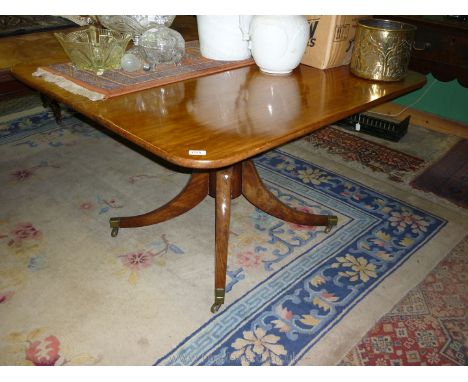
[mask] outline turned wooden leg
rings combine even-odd
[[[333,226],[337,225],[337,217],[332,215],[316,215],[303,212],[293,209],[282,202],[265,187],[258,174],[252,161],[246,159],[242,164],[242,192],[245,198],[256,207],[265,212],[282,220],[293,223],[302,225],[319,226],[327,226],[325,232],[329,232]]]
[[[62,120],[62,118],[60,106],[58,102],[54,100],[42,93],[40,93],[41,101],[44,108],[48,108],[48,107],[52,110],[54,117],[55,120],[57,124],[61,124]]]
[[[231,184],[231,198],[232,200],[242,195],[242,162],[232,165]],[[210,171],[210,176],[209,195],[214,198],[216,197],[216,178],[217,170]]]
[[[224,302],[227,265],[228,245],[230,220],[231,198],[231,187],[233,172],[233,168],[229,168],[216,171],[216,185],[215,208],[215,301],[211,308],[211,313],[216,313]]]
[[[175,197],[170,201],[161,207],[150,212],[141,215],[128,217],[115,217],[110,219],[110,225],[112,229],[111,236],[116,237],[119,228],[142,227],[162,222],[171,219],[188,211],[200,203],[208,195],[208,190],[209,172],[205,173],[193,173],[184,189]]]

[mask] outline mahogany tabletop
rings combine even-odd
[[[12,68],[13,75],[22,82],[56,100],[65,104],[132,142],[170,162],[187,168],[212,169],[231,165],[286,143],[355,113],[364,111],[423,86],[426,81],[425,76],[410,71],[404,80],[396,82],[381,82],[362,79],[351,74],[347,65],[322,71],[302,64],[288,76],[275,76],[262,73],[255,65],[197,78],[99,101],[92,101],[69,92],[32,74],[37,68],[37,64],[19,64]]]

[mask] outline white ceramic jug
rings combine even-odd
[[[243,60],[251,57],[250,50],[248,44],[248,34],[250,23],[252,16],[226,16],[216,15],[212,16],[204,15],[197,15],[197,22],[201,55],[207,58],[216,60],[229,61]]]
[[[304,53],[309,36],[309,27],[305,16],[254,16],[250,24],[250,41],[251,53],[256,63],[263,72],[274,74],[285,74],[289,73],[298,66]]]

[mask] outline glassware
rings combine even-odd
[[[133,37],[139,35],[152,28],[161,25],[169,27],[177,16],[171,15],[101,15],[97,17],[102,26],[109,29],[123,33],[131,33]]]
[[[136,71],[142,69],[146,71],[151,70],[151,66],[148,62],[147,56],[143,47],[139,45],[139,40],[140,36],[136,35],[134,38],[134,42],[132,48],[128,49],[122,58],[121,62],[123,71],[131,72]]]
[[[54,34],[60,43],[73,64],[80,70],[89,70],[94,72],[98,75],[102,75],[105,70],[114,69],[119,69],[121,65],[121,59],[131,38],[131,35],[105,29],[101,29],[91,26],[91,27],[68,33],[67,34],[60,32]]]
[[[152,66],[163,63],[170,64],[170,63],[175,64],[181,62],[185,54],[185,42],[181,34],[174,30],[164,26],[158,26],[147,31],[142,34],[139,43],[140,47],[142,47],[146,55],[147,60]]]
[[[140,58],[136,55],[132,53],[131,53],[126,52],[123,56],[121,60],[121,66],[124,71],[129,72],[133,72],[142,69],[143,65],[143,63]]]
[[[128,33],[132,34],[133,46],[127,53],[134,55],[142,62],[144,69],[151,65],[149,65],[145,51],[139,46],[139,39],[141,35],[149,29],[161,26],[169,27],[175,19],[176,15],[101,15],[96,17],[103,27],[122,33]]]

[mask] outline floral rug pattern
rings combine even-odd
[[[343,160],[357,162],[374,172],[379,172],[387,174],[388,179],[398,182],[403,182],[403,176],[407,173],[414,173],[424,165],[424,160],[384,146],[382,145],[351,134],[331,126],[329,126],[318,130],[304,138],[308,142],[312,144],[315,148],[321,148],[332,154],[339,155]]]
[[[40,366],[91,365],[95,364],[99,361],[99,357],[94,357],[87,354],[73,354],[69,344],[64,343],[55,335],[49,333],[46,328],[37,328],[29,332],[15,332],[11,333],[5,338],[5,342],[8,343],[7,348],[9,353],[20,355],[24,355],[24,359],[18,359],[18,365],[29,366]]]
[[[468,236],[426,277],[422,283],[408,293],[408,295],[377,323],[361,341],[346,356],[340,364],[365,366],[370,365],[423,365],[432,366],[455,365],[468,365],[468,318],[467,314],[468,298],[467,292],[468,280]]]
[[[337,229],[343,233],[356,232],[352,237],[342,238],[339,233],[335,233],[333,242],[316,246],[268,277],[265,281],[231,304],[202,328],[190,336],[166,356],[158,360],[155,364],[174,365],[190,364],[213,365],[283,365],[296,363],[326,331],[330,329],[348,309],[361,299],[390,273],[394,271],[412,252],[445,224],[442,220],[394,200],[364,186],[277,150],[263,155],[256,160],[257,168],[261,169],[262,178],[272,183],[288,183],[295,191],[309,188],[309,193],[313,192],[307,185],[311,183],[334,202],[356,207],[368,216],[348,216],[349,220]],[[261,226],[269,231],[274,242],[276,232],[284,232],[284,223],[276,223]],[[223,332],[212,334],[217,326],[223,326]],[[281,280],[288,274],[288,284]],[[239,310],[244,313],[240,322]],[[364,226],[355,227],[356,222]],[[279,291],[272,286],[280,286]],[[267,268],[268,262],[262,261]],[[308,193],[304,190],[303,197]]]
[[[281,221],[257,210],[242,198],[233,201],[225,305],[216,316],[208,312],[213,298],[213,267],[214,229],[213,200],[208,198],[187,214],[164,223],[140,229],[122,229],[116,238],[110,238],[109,217],[141,213],[164,203],[182,189],[188,175],[173,172],[108,137],[70,112],[65,113],[63,125],[56,125],[51,114],[45,111],[0,124],[0,174],[2,207],[0,213],[0,313],[2,317],[0,332],[0,364],[66,365],[74,364],[126,365],[130,364],[278,365],[295,364],[369,295],[419,251],[437,238],[447,223],[446,219],[281,150],[274,150],[255,159],[259,173],[271,191],[286,203],[301,210],[338,216],[340,224],[327,235],[322,227],[310,228]]]

